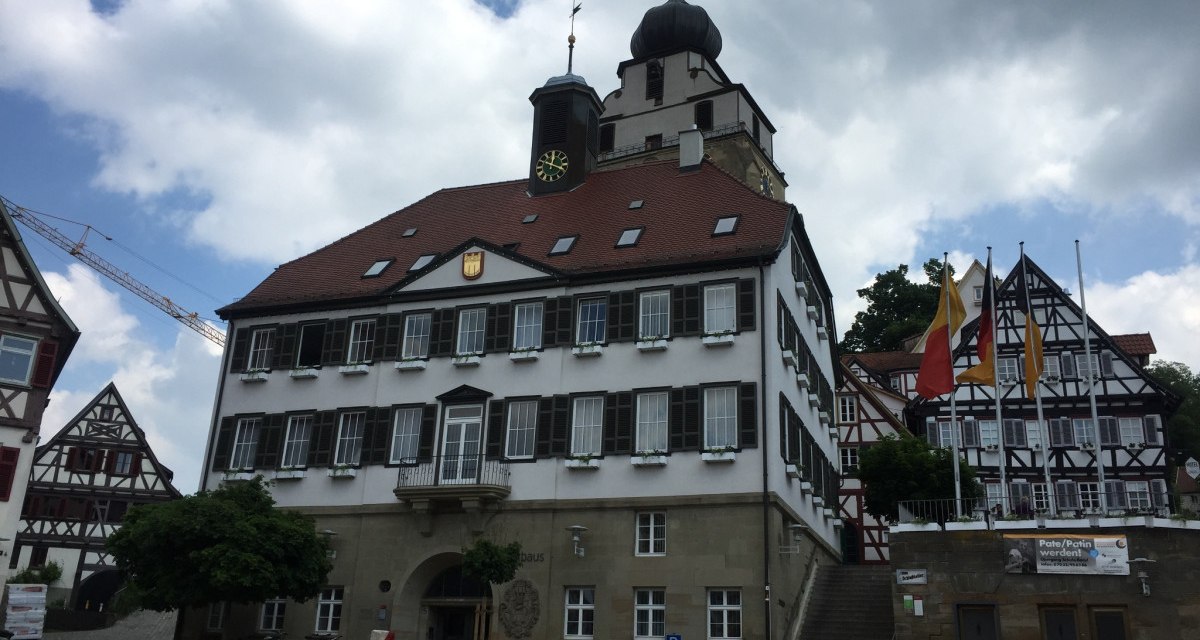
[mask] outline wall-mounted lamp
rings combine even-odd
[[[804,532],[810,528],[806,525],[798,523],[794,523],[786,526],[790,533],[792,545],[781,545],[778,552],[782,555],[798,554],[801,548],[800,544],[804,536]]]
[[[581,543],[582,534],[588,530],[587,527],[580,525],[574,525],[566,527],[566,529],[571,535],[571,539],[573,546],[573,551],[576,556],[581,558],[585,556],[585,550]]]
[[[1147,571],[1139,568],[1139,570],[1136,577],[1140,580],[1140,584],[1142,589],[1142,595],[1148,597],[1151,595],[1150,586],[1148,580],[1149,576]],[[1131,565],[1135,564],[1156,563],[1156,561],[1148,558],[1141,557],[1128,560]]]
[[[331,560],[336,559],[336,550],[333,549],[331,543],[332,537],[337,535],[336,531],[330,529],[326,529],[319,532],[319,534],[324,538],[327,548],[327,558]]]

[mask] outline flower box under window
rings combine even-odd
[[[790,463],[785,465],[785,473],[789,478],[800,479],[803,474],[803,466]]]
[[[840,439],[840,430],[836,427],[831,426],[827,428],[831,439],[836,440]]]
[[[304,469],[299,468],[295,469],[283,469],[277,470],[274,474],[274,480],[296,480],[304,478],[306,474]]]
[[[795,354],[792,350],[786,349],[782,351],[782,358],[783,362],[786,366],[795,367],[796,365],[796,359]]]
[[[480,365],[481,360],[481,356],[474,354],[469,355],[464,355],[454,356],[452,359],[452,364],[456,367],[476,367]]]
[[[423,359],[409,359],[396,361],[394,367],[397,371],[404,372],[415,372],[425,370],[427,366],[427,360]]]
[[[810,385],[810,381],[807,372],[801,372],[796,374],[797,385],[802,389],[808,389]]]
[[[816,331],[817,337],[821,340],[828,340],[828,332],[825,326],[818,326]]]
[[[289,377],[293,379],[313,379],[318,377],[319,369],[312,367],[302,367],[300,368],[296,368],[289,371]]]
[[[254,370],[252,371],[247,371],[240,374],[239,378],[241,382],[248,383],[253,383],[264,382],[268,379],[269,372],[265,370]]]
[[[810,494],[813,490],[813,484],[806,480],[800,483],[800,487],[803,494]]]
[[[649,453],[645,454],[635,453],[630,459],[632,465],[637,466],[666,466],[668,456],[656,453]]]
[[[667,350],[668,344],[668,340],[661,338],[656,339],[644,339],[636,341],[636,348],[640,351],[646,352]]]
[[[327,475],[332,478],[353,478],[357,476],[358,469],[354,467],[333,467],[328,470]]]
[[[224,480],[227,482],[251,481],[255,476],[254,470],[227,470],[224,474]]]
[[[825,507],[822,510],[822,515],[827,518],[832,518],[834,514],[833,508]]]
[[[734,343],[735,335],[732,333],[722,333],[724,334],[706,335],[701,338],[705,347],[715,347],[730,346]]]
[[[804,281],[799,281],[795,283],[795,289],[797,293],[800,297],[804,298],[808,297],[809,293],[807,283]]]
[[[823,497],[815,494],[812,498],[812,501],[815,506],[820,507],[824,505],[824,501]]]
[[[514,351],[509,353],[509,359],[513,362],[531,362],[539,360],[539,351],[530,349],[532,350],[528,350]]]
[[[817,307],[812,305],[806,307],[806,311],[808,318],[815,321],[819,318],[819,315]]]
[[[364,375],[370,372],[370,363],[363,362],[361,363],[356,363],[340,365],[339,368],[339,373],[346,375]]]
[[[579,357],[597,357],[602,355],[603,351],[603,344],[581,344],[577,345],[572,348],[572,355]]]
[[[734,462],[736,459],[736,451],[706,451],[701,454],[702,462],[721,463]]]
[[[567,458],[564,463],[564,466],[569,469],[598,469],[601,461],[597,458]]]
[[[808,397],[809,403],[811,407],[817,407],[820,403],[820,399],[818,395],[814,393],[810,393]]]

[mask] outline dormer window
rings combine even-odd
[[[364,278],[370,278],[377,277],[385,271],[387,267],[391,265],[394,259],[390,258],[388,259],[378,260],[361,276]]]
[[[419,257],[412,265],[409,269],[409,272],[417,271],[426,267],[437,257],[437,254],[426,254]]]
[[[644,228],[640,227],[623,230],[617,242],[616,247],[631,247],[636,245]]]
[[[733,234],[740,216],[734,215],[735,216],[730,216],[718,218],[715,225],[713,233],[714,236]]]
[[[569,253],[578,237],[579,236],[565,236],[559,238],[555,243],[548,255],[561,255]]]

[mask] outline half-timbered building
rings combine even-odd
[[[764,117],[714,65],[721,37],[703,9],[674,0],[646,13],[619,91],[603,102],[579,75],[556,76],[533,92],[533,137],[527,178],[442,190],[316,252],[281,266],[240,300],[219,311],[231,324],[202,486],[266,475],[278,504],[314,515],[336,554],[329,584],[313,602],[220,607],[188,616],[188,638],[219,630],[231,635],[282,629],[294,638],[321,632],[364,638],[370,629],[392,629],[398,639],[660,637],[668,631],[690,636],[782,638],[798,619],[806,583],[815,565],[838,557],[835,331],[830,291],[796,208],[776,198],[767,181],[748,181],[772,151]],[[521,543],[523,563],[514,582],[488,586],[463,578],[461,551],[478,539]],[[714,137],[705,128],[731,118],[728,136],[756,136],[742,166],[707,158]],[[675,147],[671,160],[603,162],[614,141]],[[690,104],[720,83],[707,112]]]
[[[27,249],[4,201],[0,198],[0,554],[11,553],[34,452],[40,432],[43,412],[47,404],[49,394],[78,338],[78,330],[49,290]]]
[[[114,563],[104,547],[108,537],[119,528],[126,511],[133,506],[176,499],[181,496],[172,483],[173,472],[158,461],[115,385],[111,382],[64,427],[36,449],[10,567],[17,570],[56,562],[64,569],[61,584],[50,585],[69,605],[77,608],[102,609],[119,587],[120,579]]]
[[[997,291],[996,330],[998,385],[958,384],[955,389],[958,423],[950,421],[949,394],[936,400],[916,399],[909,405],[910,427],[937,445],[948,446],[957,438],[968,463],[975,467],[987,490],[988,506],[999,511],[1034,511],[1070,515],[1102,510],[1126,512],[1165,512],[1169,510],[1164,422],[1179,401],[1142,370],[1142,363],[1121,349],[1117,341],[1089,318],[1085,325],[1082,309],[1032,260],[1024,257],[1030,310],[1043,335],[1044,367],[1035,395],[1040,395],[1044,421],[1038,422],[1036,398],[1028,397],[1024,377],[1024,319],[1017,298],[1026,294],[1021,285],[1021,266],[1014,267]],[[955,372],[960,372],[978,363],[975,346],[978,321],[964,326],[962,343],[955,352]],[[1000,395],[1000,420],[994,411],[997,389]],[[1090,344],[1090,358],[1085,352],[1085,330]],[[1092,400],[1098,420],[1093,420]]]

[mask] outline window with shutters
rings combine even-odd
[[[1072,420],[1074,440],[1076,445],[1085,448],[1094,447],[1097,442],[1096,434],[1091,420],[1084,418],[1076,418]]]
[[[229,468],[234,470],[247,469],[254,469],[254,456],[258,441],[259,433],[262,422],[261,418],[241,418],[237,422]]]
[[[1094,482],[1077,482],[1076,487],[1079,497],[1080,508],[1086,511],[1097,511],[1101,509],[1100,489],[1099,484]]]
[[[350,329],[346,363],[351,364],[367,363],[371,361],[374,346],[375,328],[376,323],[375,319],[361,319],[352,321]]]
[[[223,628],[226,610],[227,606],[225,602],[210,603],[206,620],[206,630],[211,631],[221,631]]]
[[[999,447],[999,428],[998,423],[994,420],[978,420],[980,439],[980,446],[986,449],[994,449]]]
[[[1089,356],[1085,354],[1080,354],[1075,356],[1075,364],[1078,377],[1082,379],[1095,379],[1100,377],[1101,371],[1100,358],[1099,354],[1094,353]]]
[[[704,445],[706,449],[733,447],[738,447],[738,426],[737,387],[715,387],[704,389],[704,404],[705,438]]]
[[[635,618],[635,625],[634,634],[635,640],[644,640],[652,638],[664,638],[666,633],[665,620],[666,607],[665,602],[665,590],[660,588],[640,588],[635,590],[634,606]]]
[[[635,556],[661,556],[666,554],[665,545],[666,528],[665,519],[665,513],[659,512],[652,513],[637,513],[636,518],[636,529]]]
[[[344,587],[325,587],[319,594],[317,605],[315,631],[319,633],[331,633],[339,631],[342,614]]]
[[[838,399],[839,404],[838,419],[838,424],[854,424],[858,422],[857,413],[858,404],[856,395],[841,395]]]
[[[286,609],[286,599],[280,598],[273,598],[264,602],[261,609],[259,624],[259,629],[263,631],[279,631],[283,629],[284,618]]]
[[[665,452],[667,448],[667,433],[668,393],[664,392],[638,393],[636,403],[636,436],[635,453]]]
[[[1120,480],[1106,480],[1103,484],[1106,503],[1109,509],[1122,508],[1126,507],[1126,499],[1124,482]]]
[[[606,338],[607,300],[603,298],[589,298],[578,301],[578,318],[576,338],[576,343],[580,345],[586,345],[603,343]]]
[[[719,589],[709,588],[708,593],[708,638],[712,640],[728,640],[741,638],[742,602],[740,589]]]
[[[298,349],[296,359],[296,368],[303,368],[320,366],[326,330],[326,323],[302,324],[299,329]]]
[[[275,328],[260,328],[252,331],[251,336],[247,371],[262,371],[270,369],[272,365],[273,348],[275,336]]]
[[[286,429],[283,446],[283,452],[280,467],[284,469],[305,467],[307,463],[309,445],[314,417],[310,414],[289,416]]]
[[[1118,419],[1121,444],[1125,446],[1141,446],[1145,441],[1145,433],[1142,419],[1138,417],[1123,417]]]
[[[709,285],[704,288],[704,307],[705,311],[704,334],[715,335],[735,332],[736,328],[736,298],[735,285],[731,283],[716,285]]]
[[[1056,381],[1061,378],[1060,367],[1060,359],[1056,356],[1043,356],[1043,368],[1041,378],[1047,381]]]
[[[407,408],[397,408],[393,416],[393,424],[391,448],[389,459],[390,464],[414,464],[417,460],[423,410],[419,407],[409,407]]]
[[[1066,418],[1049,420],[1050,442],[1050,446],[1065,447],[1074,446],[1074,442],[1073,431],[1070,419]]]
[[[1156,414],[1150,414],[1143,417],[1145,441],[1147,445],[1159,445],[1162,441],[1162,426],[1160,416]]]
[[[366,414],[361,412],[355,412],[343,413],[340,417],[337,443],[334,464],[338,465],[357,466],[360,462]]]
[[[710,131],[713,127],[713,103],[710,99],[696,103],[694,110],[694,122],[699,130],[704,131]]]
[[[1127,498],[1128,508],[1132,510],[1149,510],[1152,504],[1149,489],[1148,482],[1144,481],[1125,481],[1124,487]]]
[[[483,353],[484,349],[486,317],[486,308],[462,309],[458,315],[458,329],[455,355],[474,355]]]
[[[109,454],[112,455],[112,468],[111,472],[113,475],[126,476],[130,476],[135,475],[133,465],[136,453],[129,451],[115,451]]]
[[[571,444],[571,455],[599,455],[601,451],[601,442],[603,425],[604,403],[603,396],[576,397],[573,402]]]
[[[1019,419],[1005,419],[1002,423],[1003,429],[1004,445],[1007,447],[1026,447],[1026,429],[1024,421]]]
[[[1013,481],[1009,486],[1010,510],[1021,515],[1028,515],[1032,514],[1032,492],[1030,483],[1026,482],[1019,482]]]
[[[1002,383],[1009,383],[1018,381],[1020,379],[1018,358],[1008,357],[1002,357],[997,360],[997,379]]]
[[[1042,512],[1049,511],[1050,507],[1051,494],[1048,486],[1044,483],[1031,483],[1032,504],[1035,511]]]
[[[430,313],[416,313],[406,316],[401,359],[409,360],[429,357],[430,334],[432,317]]]
[[[668,337],[670,333],[670,291],[651,291],[641,293],[639,297],[639,332],[638,336],[640,340],[654,340]]]
[[[859,455],[859,451],[858,447],[841,447],[840,450],[841,473],[855,473],[857,470]]]
[[[44,567],[48,559],[48,553],[49,547],[39,545],[33,547],[31,550],[31,555],[28,567]]]
[[[1057,509],[1072,510],[1080,509],[1080,498],[1078,488],[1075,482],[1068,480],[1062,480],[1055,483],[1055,490],[1057,505]]]
[[[1027,445],[1031,448],[1041,448],[1043,441],[1040,424],[1036,419],[1025,421],[1026,437]]]
[[[543,335],[543,302],[530,302],[516,304],[513,311],[514,319],[512,351],[518,351],[534,350],[541,348]]]
[[[566,588],[565,597],[564,638],[568,640],[590,640],[594,633],[595,593],[595,586]]]
[[[37,339],[11,334],[0,335],[0,381],[24,385],[29,384],[38,343]]]
[[[528,459],[533,457],[536,438],[537,416],[538,405],[536,399],[527,401],[515,401],[507,403],[507,422],[505,452],[505,457],[509,459]]]

